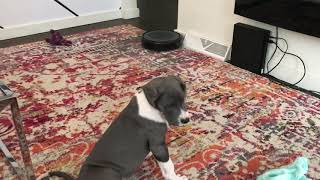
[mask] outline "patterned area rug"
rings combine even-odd
[[[187,176],[191,179],[253,179],[267,170],[290,164],[297,156],[306,156],[310,161],[308,176],[314,179],[320,179],[320,99],[275,84],[264,78],[240,69],[228,64],[189,50],[183,49],[169,52],[157,53],[142,49],[139,38],[143,31],[130,25],[124,25],[77,34],[67,37],[76,44],[71,47],[52,47],[44,42],[37,42],[8,48],[0,49],[0,78],[19,94],[19,101],[24,119],[24,125],[30,147],[36,175],[53,170],[60,170],[77,175],[82,163],[100,136],[135,93],[135,89],[155,77],[176,74],[186,81],[188,89],[188,107],[192,115],[192,122],[185,126],[169,130],[167,139],[170,153],[178,172]],[[16,157],[20,159],[19,148],[9,112],[2,112],[0,120],[0,129],[1,137]],[[145,160],[132,179],[162,179],[155,161],[152,157]],[[12,170],[1,156],[0,169],[0,179],[13,179]]]

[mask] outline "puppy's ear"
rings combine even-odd
[[[186,86],[182,79],[178,76],[172,76],[173,78],[177,80],[180,84],[181,87],[184,92],[186,92]]]
[[[151,86],[145,86],[143,87],[142,88],[144,93],[150,105],[156,108],[157,108],[157,101],[160,97],[160,94],[158,90],[156,90],[158,89]]]

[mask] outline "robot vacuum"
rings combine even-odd
[[[172,31],[158,30],[154,30],[156,31],[149,31],[144,33],[142,37],[142,46],[147,49],[155,51],[167,51],[177,49],[181,47],[183,41],[183,37],[179,33]]]

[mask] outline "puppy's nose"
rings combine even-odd
[[[184,124],[188,123],[190,120],[189,118],[184,118],[186,119],[181,119],[181,123]]]

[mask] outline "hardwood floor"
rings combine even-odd
[[[91,24],[76,27],[68,28],[60,30],[58,31],[63,35],[67,35],[96,29],[100,29],[118,25],[127,24],[131,24],[137,27],[144,29],[144,28],[141,24],[139,18],[136,18],[132,19],[120,19],[102,22]],[[47,37],[49,37],[49,32],[44,32],[46,33],[41,33],[33,35],[22,37],[5,40],[1,40],[0,43],[0,48],[23,44],[32,42],[44,40]]]

